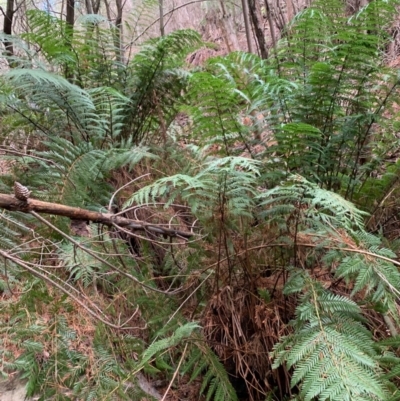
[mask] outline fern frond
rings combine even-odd
[[[47,62],[60,66],[64,65],[64,63],[75,63],[75,56],[67,42],[66,30],[67,26],[65,21],[49,14],[50,13],[40,10],[28,10],[27,14],[30,31],[25,33],[22,33],[21,36],[26,42],[37,47],[38,51],[46,58]]]
[[[35,105],[45,112],[51,110],[50,120],[59,125],[61,120],[66,126],[68,122],[75,127],[69,134],[73,137],[79,137],[83,139],[103,137],[101,125],[92,100],[86,91],[70,83],[65,79],[61,77],[42,70],[14,69],[5,74],[4,78],[8,84],[12,87],[19,96],[25,97],[26,102]],[[36,90],[39,86],[40,90]]]
[[[165,350],[173,347],[180,343],[183,339],[191,336],[192,332],[200,327],[197,323],[193,322],[189,322],[177,328],[171,336],[154,342],[145,350],[143,354],[141,363],[144,364],[148,362],[157,354]]]
[[[354,204],[348,201],[336,193],[323,189],[300,176],[292,176],[284,185],[278,186],[259,195],[260,204],[270,207],[264,214],[272,217],[274,219],[278,218],[279,214],[291,209],[282,208],[281,204],[299,204],[307,205],[307,209],[304,214],[304,223],[326,228],[330,225],[343,228],[350,231],[358,229],[363,229],[363,217],[368,214],[356,208]]]
[[[202,218],[211,218],[213,211],[220,203],[222,196],[229,206],[228,211],[233,216],[251,216],[251,210],[254,205],[252,198],[248,194],[256,195],[257,176],[259,172],[260,162],[241,157],[227,157],[204,162],[203,168],[194,176],[180,174],[160,179],[150,185],[140,189],[125,203],[124,207],[129,207],[132,203],[147,204],[154,202],[160,197],[168,196],[168,206],[178,195],[188,202],[192,209],[193,213],[200,216],[199,211],[201,211]]]
[[[123,92],[125,84],[126,74],[126,67],[124,58],[119,40],[120,33],[119,29],[112,25],[105,17],[98,15],[85,15],[78,18],[74,26],[74,36],[71,45],[77,60],[73,67],[74,75],[74,82],[85,88],[94,88],[104,86],[113,87]]]
[[[382,301],[386,304],[394,301],[399,295],[398,290],[400,283],[400,275],[397,268],[391,262],[382,261],[377,258],[376,259],[366,258],[361,256],[345,257],[336,271],[337,277],[342,277],[348,279],[355,279],[354,287],[352,293],[353,294],[365,289],[367,295],[371,293],[373,294],[372,300],[375,302]]]
[[[294,371],[291,381],[292,387],[299,386],[300,394],[304,400],[312,401],[315,397],[322,400],[364,399],[372,399],[377,398],[383,400],[388,399],[388,392],[378,362],[378,357],[371,334],[362,324],[363,319],[360,308],[353,302],[342,297],[322,291],[317,291],[311,286],[311,290],[314,294],[306,297],[297,310],[298,319],[309,322],[305,325],[300,324],[292,335],[286,337],[278,344],[274,348],[272,355],[275,359],[274,368],[285,362],[288,368],[293,367]],[[306,315],[301,309],[308,310]]]
[[[115,164],[132,161],[141,157],[124,157],[122,161],[116,156],[111,157],[115,152],[97,150],[89,143],[81,142],[77,145],[62,137],[51,137],[42,143],[49,149],[34,154],[40,158],[32,160],[28,158],[20,161],[21,167],[25,161],[28,167],[25,177],[29,182],[30,187],[34,190],[35,196],[56,202],[77,206],[99,207],[107,204],[112,192],[111,188],[104,181],[110,172],[104,167],[112,168]]]
[[[130,100],[125,111],[125,117],[126,131],[122,137],[132,136],[136,144],[146,137],[150,137],[151,133],[156,133],[160,128],[165,130],[171,122],[177,111],[178,100],[185,87],[188,73],[181,69],[186,55],[202,44],[201,37],[193,30],[181,30],[162,37],[148,41],[134,57],[128,67],[129,76],[126,91]]]
[[[216,143],[222,147],[225,155],[229,155],[232,144],[236,141],[240,141],[244,128],[237,120],[239,110],[238,106],[239,100],[239,96],[235,89],[235,85],[231,82],[207,72],[199,72],[193,74],[190,80],[189,87],[191,102],[195,106],[191,110],[193,121],[193,137],[201,141],[200,144],[211,144]]]
[[[189,356],[186,363],[183,367],[183,371],[188,373],[192,370],[191,381],[195,380],[202,373],[207,372],[202,382],[201,393],[206,393],[206,399],[216,401],[237,401],[238,399],[237,395],[230,381],[226,370],[217,357],[201,338],[195,341],[195,347],[193,347],[192,352]]]
[[[124,117],[125,119],[124,111],[129,103],[129,99],[121,93],[114,89],[109,87],[99,87],[99,88],[88,89],[88,93],[91,98],[96,109],[96,113],[99,117],[99,119],[102,123],[102,130],[104,133],[104,140],[110,139],[112,140],[119,137],[124,128]]]

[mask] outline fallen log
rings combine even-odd
[[[186,239],[193,237],[194,233],[169,228],[139,220],[130,219],[119,216],[116,216],[112,213],[103,213],[75,207],[68,206],[61,204],[46,202],[30,198],[25,201],[18,200],[14,195],[0,194],[0,208],[12,211],[18,211],[26,213],[32,211],[66,217],[72,220],[84,220],[109,226],[115,225],[129,229],[155,233],[171,237],[180,237]]]

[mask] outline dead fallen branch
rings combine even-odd
[[[67,217],[74,220],[83,220],[105,225],[110,226],[116,225],[122,227],[128,228],[132,230],[136,230],[155,233],[170,237],[178,237],[188,239],[194,236],[195,233],[177,230],[159,225],[153,224],[138,220],[129,219],[115,215],[111,213],[103,213],[65,205],[47,202],[29,198],[26,202],[22,202],[12,195],[0,194],[0,208],[12,211],[18,211],[26,213],[33,212],[50,214]]]

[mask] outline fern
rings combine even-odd
[[[206,400],[212,400],[216,401],[229,400],[234,401],[238,400],[237,394],[231,384],[227,373],[224,367],[212,351],[202,343],[197,344],[201,352],[197,368],[192,374],[192,379],[193,381],[203,368],[208,370],[203,380],[201,391],[203,394],[207,389]]]
[[[134,0],[132,9],[132,13],[129,14],[125,17],[127,22],[124,27],[128,33],[129,38],[131,43],[136,43],[141,44],[153,36],[154,36],[154,29],[150,28],[156,24],[155,15],[157,15],[159,4],[154,0]],[[158,35],[158,31],[156,35]]]
[[[174,32],[164,37],[148,41],[134,57],[128,67],[129,74],[131,78],[126,89],[130,102],[125,111],[125,117],[126,130],[123,136],[125,138],[131,135],[137,143],[154,133],[169,126],[177,111],[178,99],[185,88],[187,73],[180,68],[184,62],[184,57],[202,43],[199,35],[191,30],[184,30]]]
[[[275,346],[272,355],[275,359],[274,365],[275,369],[285,361],[287,368],[295,368],[291,380],[291,386],[299,386],[301,398],[310,401],[316,398],[320,400],[388,399],[387,383],[383,378],[378,362],[378,357],[371,334],[362,324],[363,320],[360,308],[353,302],[345,298],[327,292],[310,283],[308,288],[311,294],[302,297],[302,301],[297,308],[296,319],[293,323],[296,331],[290,336],[282,339],[280,343]]]
[[[21,35],[29,44],[37,47],[37,52],[45,57],[46,61],[54,68],[62,68],[66,74],[68,70],[69,78],[83,87],[98,86],[98,82],[103,82],[103,85],[113,86],[121,76],[121,72],[126,68],[114,59],[119,50],[115,46],[115,28],[110,27],[106,19],[99,15],[93,15],[81,16],[77,21],[74,27],[74,34],[72,40],[69,36],[66,22],[44,11],[32,10],[28,12],[28,20],[31,28],[30,32]],[[36,54],[35,60],[39,60]],[[44,64],[39,61],[40,65]]]
[[[74,146],[70,141],[62,138],[52,138],[52,140],[44,143],[50,150],[37,153],[44,161],[38,162],[41,168],[37,167],[34,172],[35,177],[30,180],[32,187],[45,185],[47,196],[55,201],[73,206],[77,206],[101,204],[109,197],[110,191],[104,184],[104,176],[101,170],[101,166],[97,163],[99,159],[105,160],[106,155],[104,152],[95,149],[89,144],[82,142],[78,146]],[[52,160],[53,164],[48,165],[45,160]],[[86,180],[90,177],[90,183]]]
[[[103,125],[102,130],[104,133],[103,141],[113,140],[119,137],[124,129],[124,125],[123,121],[125,117],[124,110],[129,103],[129,99],[121,93],[110,87],[99,87],[99,88],[88,89],[88,93],[91,97],[95,107],[98,116]]]
[[[61,132],[68,124],[72,127],[63,135],[68,135],[73,138],[80,138],[86,141],[93,137],[103,136],[94,105],[89,95],[77,86],[71,84],[66,80],[58,76],[42,70],[13,69],[4,75],[4,79],[11,86],[19,96],[24,97],[26,102],[30,102],[42,112],[53,111],[50,117],[51,129],[55,130],[57,126]],[[38,86],[41,90],[37,91]]]
[[[35,45],[37,49],[45,58],[47,62],[52,64],[55,66],[62,66],[66,63],[74,63],[75,57],[67,42],[66,33],[66,22],[56,17],[52,16],[47,12],[39,10],[27,10],[28,23],[30,27],[30,32],[21,34],[21,38],[31,45]]]
[[[346,17],[343,2],[337,0],[329,2],[323,0],[315,2],[293,19],[285,37],[278,43],[277,56],[268,61],[238,53],[208,62],[208,72],[193,73],[190,90],[193,95],[189,98],[193,108],[195,139],[202,138],[210,143],[217,142],[225,152],[232,151],[232,144],[242,142],[254,158],[251,146],[252,140],[247,133],[265,134],[257,140],[265,143],[263,155],[271,161],[269,178],[280,179],[287,174],[298,173],[328,189],[343,190],[344,197],[353,198],[363,183],[368,180],[369,174],[393,144],[392,140],[376,136],[373,129],[374,123],[387,124],[381,111],[394,100],[393,96],[398,82],[395,74],[382,66],[380,50],[388,38],[385,29],[393,18],[395,1],[383,2],[373,2],[352,17]],[[240,125],[240,116],[249,116],[252,124],[249,129]],[[254,114],[264,118],[261,122],[254,118]],[[220,97],[223,91],[225,98]]]
[[[392,22],[394,1],[373,1],[351,17],[340,0],[316,0],[292,20],[269,60],[241,52],[210,60],[202,67],[190,71],[185,64],[186,55],[203,44],[198,34],[188,29],[146,41],[132,58],[116,44],[122,33],[99,15],[81,17],[74,27],[74,38],[68,41],[65,22],[37,10],[29,13],[30,32],[19,41],[18,68],[1,76],[0,107],[4,142],[19,145],[21,137],[31,150],[16,161],[13,170],[0,184],[2,191],[9,192],[14,177],[22,177],[37,198],[98,210],[119,196],[126,216],[199,228],[204,235],[189,243],[167,243],[162,237],[135,238],[141,254],[129,254],[125,240],[100,230],[97,237],[85,239],[86,247],[106,256],[108,263],[159,290],[179,289],[179,296],[165,296],[140,287],[111,269],[32,222],[15,213],[3,214],[0,244],[64,284],[71,282],[101,310],[116,321],[133,316],[131,331],[112,330],[84,317],[67,298],[9,262],[2,268],[9,281],[0,282],[5,291],[16,287],[21,297],[2,300],[2,311],[13,318],[0,324],[4,375],[11,369],[22,370],[28,379],[28,392],[49,399],[60,396],[60,389],[69,389],[68,397],[87,399],[145,398],[136,387],[138,370],[170,378],[177,368],[176,359],[181,358],[179,373],[201,381],[200,391],[207,400],[238,400],[224,365],[231,355],[219,360],[205,341],[220,341],[224,334],[226,349],[235,349],[235,367],[255,400],[264,391],[268,399],[327,400],[396,399],[398,369],[397,338],[384,342],[372,336],[381,315],[393,317],[398,326],[396,298],[400,280],[391,243],[364,230],[365,210],[373,210],[377,196],[382,203],[390,191],[396,194],[398,166],[385,167],[386,153],[395,154],[399,144],[392,139],[393,127],[382,110],[391,110],[398,83],[397,75],[382,65],[381,54],[389,40],[386,31]],[[222,319],[221,337],[200,337],[199,326],[184,315],[213,319],[219,295],[227,288],[234,294],[246,293],[241,308],[217,309]],[[141,31],[142,11],[151,11],[157,2],[145,0],[130,18],[134,23],[123,30],[136,44],[151,32],[151,25]],[[245,352],[254,345],[263,345],[250,382]],[[183,133],[172,132],[177,110],[188,113],[190,122]],[[143,187],[135,181],[131,194],[124,184],[149,173],[155,181]],[[276,337],[285,334],[272,353],[275,369],[283,365],[287,371],[272,372],[269,354]],[[224,318],[235,323],[241,340],[235,344]]]
[[[179,174],[174,176],[163,178],[148,186],[143,188],[133,195],[123,207],[129,207],[132,203],[147,204],[155,201],[160,197],[168,195],[169,201],[167,205],[173,202],[175,197],[179,195],[188,202],[192,209],[193,213],[207,219],[213,217],[213,211],[217,209],[221,202],[228,202],[227,212],[233,216],[252,216],[249,212],[254,205],[251,196],[256,194],[255,186],[257,182],[256,178],[259,173],[259,163],[242,157],[227,157],[204,162],[204,167],[194,176]]]
[[[204,340],[200,338],[193,331],[200,327],[195,323],[187,323],[177,329],[172,336],[153,342],[143,353],[141,364],[149,362],[155,355],[170,349],[180,343],[186,336],[188,338],[191,350],[181,370],[183,374],[187,374],[191,372],[191,381],[195,380],[202,371],[206,371],[200,391],[200,393],[206,395],[206,400],[212,400],[217,401],[228,400],[235,401],[238,399],[230,382],[226,371],[221,363],[209,347],[205,345]]]
[[[380,67],[380,55],[378,49],[386,35],[383,30],[384,26],[390,22],[394,2],[374,2],[360,11],[355,17],[347,18],[343,11],[343,5],[341,1],[317,2],[294,19],[285,54],[289,69],[284,72],[291,75],[296,70],[302,82],[299,93],[300,97],[294,96],[288,107],[293,122],[301,121],[321,129],[320,139],[314,143],[320,149],[315,174],[330,188],[335,185],[336,177],[340,177],[339,171],[346,171],[350,181],[345,182],[347,194],[351,194],[362,171],[359,160],[368,152],[367,145],[370,139],[372,123],[379,118],[382,102],[386,100],[386,94],[390,93],[390,87],[380,86],[380,93],[371,86],[379,79],[377,73]],[[313,162],[309,157],[317,152],[306,153],[302,151],[303,159]],[[368,26],[380,33],[375,35],[367,35]],[[332,164],[332,160],[339,160],[339,163]],[[314,34],[317,30],[325,35]]]
[[[67,244],[61,247],[59,254],[63,261],[63,267],[69,272],[71,281],[81,281],[85,288],[93,284],[97,284],[96,282],[100,281],[105,272],[105,270],[98,260],[93,260],[91,256],[79,249],[74,249],[72,244]]]
[[[71,45],[74,52],[77,56],[77,62],[74,66],[75,78],[76,83],[85,88],[91,88],[101,86],[108,86],[122,91],[124,87],[126,76],[126,67],[121,58],[121,50],[117,38],[120,34],[119,29],[111,25],[106,19],[100,15],[87,15],[79,17],[74,27],[74,37]]]
[[[197,72],[191,77],[189,89],[191,98],[190,101],[196,105],[191,110],[194,126],[192,136],[198,140],[201,140],[200,144],[217,144],[221,146],[224,154],[228,156],[231,152],[230,149],[235,141],[240,141],[243,133],[243,128],[236,119],[239,110],[238,105],[240,98],[238,94],[235,90],[235,84],[212,74],[207,72]]]
[[[274,220],[279,220],[281,215],[286,215],[288,211],[293,210],[289,205],[293,205],[299,202],[305,206],[304,215],[304,222],[313,226],[317,229],[329,230],[329,225],[337,227],[341,227],[349,231],[363,228],[363,217],[367,214],[359,210],[353,204],[342,197],[332,192],[320,188],[315,184],[308,181],[304,178],[299,176],[293,176],[287,180],[286,184],[281,186],[276,187],[259,195],[258,197],[260,204],[268,207],[266,211],[261,215],[270,217]]]
[[[161,352],[174,346],[181,342],[185,337],[190,337],[193,330],[199,328],[198,324],[193,322],[188,322],[182,326],[177,328],[172,336],[153,342],[145,351],[142,356],[142,363],[146,363],[150,361],[156,354]]]
[[[343,277],[347,279],[355,280],[352,295],[365,289],[368,300],[368,295],[372,295],[371,301],[375,303],[380,302],[384,304],[392,303],[399,295],[397,290],[400,283],[400,276],[397,268],[390,262],[381,261],[378,259],[372,261],[360,256],[356,257],[345,257],[336,271],[337,277]],[[379,255],[383,253],[379,250],[375,250],[374,254]]]

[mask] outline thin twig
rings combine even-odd
[[[63,286],[44,274],[33,268],[29,266],[21,260],[5,252],[0,249],[0,255],[18,265],[36,277],[40,278],[53,286],[57,288],[67,295],[76,302],[83,308],[93,317],[98,320],[110,327],[117,329],[132,329],[131,327],[127,327],[115,325],[108,321],[90,308],[82,301],[78,297],[67,290]]]
[[[125,45],[125,49],[131,46],[147,32],[154,25],[159,22],[160,18],[160,17],[156,19],[151,23],[151,24],[146,27],[142,33],[137,36],[137,37],[127,44]],[[189,1],[189,2],[173,8],[167,12],[163,14],[163,18],[169,14],[173,13],[177,10],[185,7],[192,4],[205,2],[210,0],[192,0],[194,1]],[[226,1],[226,3],[228,3],[232,4],[237,7],[240,7],[232,1]]]
[[[169,384],[167,388],[161,401],[165,401],[167,395],[176,377],[179,372],[179,369],[185,356],[188,345],[188,343],[186,343],[177,367]]]
[[[113,200],[117,193],[128,186],[132,183],[140,179],[149,175],[151,174],[149,173],[147,173],[130,181],[121,187],[116,190],[111,197],[110,201],[109,202],[108,210],[111,212],[112,211],[111,207],[112,207]]]

